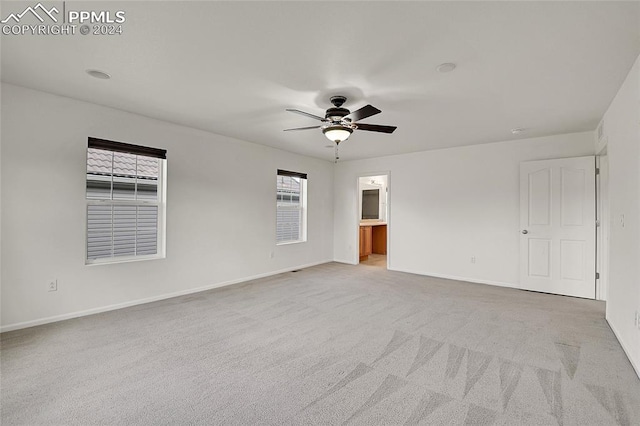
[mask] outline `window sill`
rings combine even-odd
[[[165,259],[167,257],[164,255],[148,255],[150,256],[129,257],[131,256],[126,257],[108,258],[97,259],[91,260],[85,259],[85,265],[88,266],[104,265],[125,263],[138,262],[153,260]]]
[[[297,244],[306,242],[306,240],[298,240],[294,241],[277,242],[276,245],[277,246],[281,246]]]

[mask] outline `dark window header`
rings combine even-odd
[[[297,177],[303,179],[307,179],[307,174],[305,173],[294,172],[280,169],[278,169],[277,174],[280,176],[284,176]]]
[[[124,143],[89,137],[88,140],[88,148],[107,150],[151,157],[166,159],[166,150]]]

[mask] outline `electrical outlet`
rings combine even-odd
[[[640,328],[640,310],[637,310],[635,313],[635,325],[639,330]]]
[[[57,291],[57,279],[55,280],[51,280],[48,285],[48,292]]]
[[[477,257],[473,256],[471,258],[471,263],[474,264],[476,263],[476,258]]]

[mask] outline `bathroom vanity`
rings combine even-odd
[[[360,261],[367,260],[369,255],[373,253],[387,255],[387,226],[386,222],[376,221],[364,221],[360,223],[360,233],[359,244],[360,248],[359,255]]]

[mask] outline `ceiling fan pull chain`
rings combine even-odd
[[[335,163],[337,163],[339,159],[339,143],[336,143],[335,148]]]

